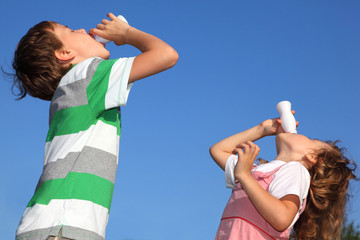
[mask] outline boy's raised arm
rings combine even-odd
[[[113,41],[117,45],[129,44],[139,49],[142,53],[136,57],[133,63],[129,78],[129,82],[133,82],[140,79],[147,77],[165,70],[174,66],[178,59],[178,54],[173,48],[163,41],[156,37],[130,26],[119,19],[113,14],[109,12],[108,16],[111,20],[104,19],[101,24],[97,24],[97,29],[91,29],[90,33]]]
[[[131,27],[128,31],[126,37],[126,42],[131,45],[139,49],[142,53],[136,57],[133,63],[132,68],[130,73],[129,82],[131,82],[147,77],[165,70],[174,66],[178,59],[178,55],[176,51],[170,46],[166,43],[158,38],[134,28]]]

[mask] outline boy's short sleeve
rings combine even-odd
[[[300,200],[300,207],[301,207],[303,199],[305,199],[307,196],[310,184],[310,174],[304,166],[298,162],[289,162],[282,167],[275,173],[274,178],[269,187],[269,192],[274,196],[279,199],[287,195],[293,194],[299,196]]]
[[[93,66],[89,67],[88,74],[92,75],[90,82],[86,90],[89,104],[93,111],[97,113],[101,113],[102,111],[126,105],[129,93],[133,83],[128,83],[129,78],[132,65],[134,57],[129,58],[121,58],[113,60],[103,60],[95,59]]]

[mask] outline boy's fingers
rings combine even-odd
[[[97,27],[98,29],[102,30],[106,27],[102,24],[98,24]]]
[[[102,24],[106,25],[107,24],[111,21],[108,21],[110,20],[104,19],[102,20]]]
[[[98,29],[94,28],[93,28],[89,30],[89,34],[96,35],[98,35],[99,31]]]
[[[107,16],[112,20],[116,19],[117,17],[112,13],[108,13]]]

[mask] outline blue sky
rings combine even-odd
[[[360,2],[356,0],[278,1],[221,1],[181,0],[164,1],[156,0],[106,1],[104,5],[98,1],[21,1],[1,0],[0,5],[0,20],[2,24],[0,64],[6,69],[10,70],[13,53],[17,43],[30,27],[43,20],[54,20],[75,29],[80,28],[90,29],[106,17],[107,12],[124,15],[132,26],[159,37],[170,44],[178,51],[180,58],[176,66],[170,70],[137,82],[132,89],[127,106],[122,109],[122,131],[119,164],[107,234],[107,240],[171,240],[214,239],[223,209],[231,193],[225,186],[223,172],[210,158],[208,150],[211,145],[228,136],[253,126],[264,120],[278,115],[275,106],[279,101],[288,100],[292,102],[299,125],[298,132],[313,138],[334,140],[339,138],[348,151],[348,157],[360,165],[359,133],[360,73]],[[0,147],[2,166],[0,170],[0,231],[3,239],[12,239],[23,212],[32,195],[42,170],[44,145],[48,127],[48,113],[49,103],[29,97],[16,102],[10,91],[11,83],[2,77],[0,83],[0,104],[2,109]],[[348,211],[349,218],[359,224],[360,183],[352,182],[351,195]],[[258,142],[261,149],[260,156],[269,160],[275,157],[274,137],[269,137]],[[139,51],[130,46],[117,47],[111,43],[107,46],[111,53],[111,58],[137,55]]]

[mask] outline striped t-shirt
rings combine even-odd
[[[45,240],[51,235],[56,237],[61,229],[63,237],[79,240],[103,240],[108,219],[118,162],[120,131],[120,111],[119,107],[125,105],[131,86],[128,81],[131,68],[134,58],[122,58],[115,60],[104,60],[100,58],[90,58],[74,66],[61,80],[51,102],[49,122],[50,126],[46,141],[44,159],[44,169],[34,195],[28,204],[16,233],[16,240]]]

